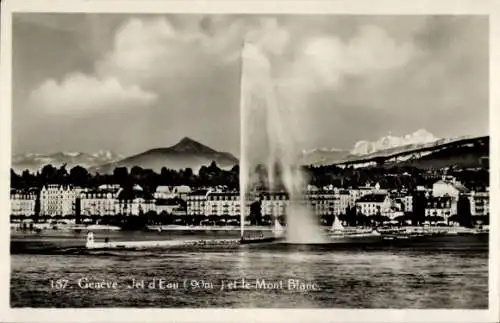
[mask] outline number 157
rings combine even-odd
[[[52,289],[65,289],[68,283],[68,280],[66,279],[60,279],[56,280],[50,280],[50,285]]]

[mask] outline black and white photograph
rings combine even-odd
[[[8,125],[10,174],[5,168],[10,200],[2,210],[9,242],[8,305],[10,309],[185,309],[492,310],[491,269],[490,219],[496,215],[489,199],[499,190],[490,173],[490,135],[490,17],[486,14],[385,14],[270,12],[155,11],[153,5],[149,12],[80,12],[11,12],[9,21],[11,66],[10,100]]]

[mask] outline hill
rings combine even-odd
[[[152,149],[136,155],[134,155],[118,161],[91,168],[90,172],[111,173],[117,167],[124,167],[131,168],[134,166],[139,166],[146,169],[151,169],[156,172],[160,172],[162,167],[179,170],[179,169],[190,168],[196,173],[202,165],[208,165],[214,160],[220,168],[230,168],[239,163],[238,159],[231,154],[226,152],[219,152],[192,139],[185,137],[176,144],[170,147]]]

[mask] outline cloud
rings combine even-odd
[[[164,17],[141,19],[133,18],[124,23],[116,33],[113,48],[103,59],[96,63],[96,71],[98,75],[116,77],[128,84],[140,84],[147,88],[163,91],[170,87],[172,91],[198,77],[202,77],[211,71],[221,59],[217,56],[218,52],[224,50],[227,45],[222,38],[208,35],[199,28],[200,22],[190,24],[189,28],[183,29],[173,25],[171,21]]]
[[[392,70],[404,66],[419,55],[419,50],[409,41],[399,44],[388,35],[386,31],[376,26],[368,25],[362,25],[351,39],[346,41],[336,37],[326,36],[315,37],[304,42],[300,48],[298,56],[293,63],[288,78],[298,84],[306,91],[324,88],[332,88],[338,86],[344,78],[352,76],[367,76]]]
[[[110,78],[100,79],[80,73],[67,75],[60,83],[54,80],[47,80],[34,90],[32,91],[29,99],[32,106],[43,108],[46,112],[66,114],[86,112],[87,111],[100,111],[106,109],[120,109],[126,107],[146,106],[152,103],[157,99],[157,95],[153,93],[147,92],[137,86],[124,86],[115,78]]]
[[[262,18],[257,28],[252,28],[247,32],[246,36],[246,40],[253,43],[269,54],[276,55],[282,55],[285,49],[288,44],[290,39],[289,31],[279,25],[276,18]]]

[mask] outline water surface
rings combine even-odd
[[[417,240],[368,242],[354,244],[348,243],[328,245],[267,245],[239,246],[235,248],[180,248],[172,249],[89,251],[84,249],[85,233],[77,234],[69,233],[13,234],[11,244],[11,307],[18,307],[216,307],[249,308],[255,307],[304,308],[445,308],[486,309],[488,304],[488,238],[478,236],[421,238]],[[120,240],[194,238],[193,233],[138,233],[115,232],[104,234],[111,239]],[[115,283],[118,288],[90,289],[78,285],[78,281]],[[225,239],[238,233],[195,233],[198,238],[220,237]],[[156,284],[154,289],[147,288],[154,278]],[[140,283],[136,288],[128,288],[133,281]],[[101,233],[97,233],[98,239],[105,236]],[[162,278],[162,289],[157,285]]]

